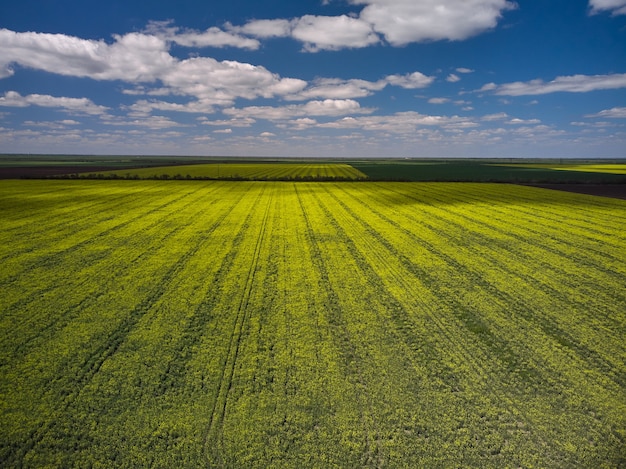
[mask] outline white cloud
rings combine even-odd
[[[494,91],[498,95],[516,96],[531,95],[538,95],[556,92],[586,92],[611,89],[626,88],[626,74],[613,74],[609,75],[578,75],[558,77],[547,83],[540,79],[537,79],[526,82],[516,82],[499,85],[492,83],[484,85],[479,91]]]
[[[307,85],[305,81],[292,78],[282,78],[263,67],[234,61],[220,61],[207,57],[197,57],[181,61],[171,56],[168,51],[169,45],[165,39],[150,35],[134,33],[123,36],[114,36],[115,41],[112,45],[101,41],[86,40],[58,34],[17,33],[3,29],[0,33],[0,70],[4,70],[6,77],[12,63],[53,73],[103,80],[121,80],[132,83],[161,81],[165,85],[152,92],[141,87],[125,91],[129,94],[138,94],[144,90],[147,94],[165,95],[169,94],[195,96],[202,105],[178,106],[171,105],[171,110],[194,112],[212,105],[231,105],[236,98],[253,99],[259,97],[267,98],[297,93]],[[154,109],[165,109],[165,105],[156,103]]]
[[[584,116],[593,118],[597,117],[604,118],[626,118],[626,107],[616,107],[604,110],[594,114]]]
[[[454,74],[449,74],[449,75],[446,79],[447,82],[454,83],[460,81],[461,79],[458,75]]]
[[[226,128],[228,129],[224,129],[214,130],[213,133],[226,134],[231,134],[233,132],[231,128]]]
[[[224,31],[216,27],[211,27],[204,31],[198,31],[190,29],[182,29],[173,25],[173,21],[169,20],[167,21],[153,21],[149,23],[144,32],[150,35],[158,37],[164,40],[173,42],[179,45],[187,47],[215,47],[220,48],[229,46],[234,47],[255,50],[259,48],[260,44],[258,40],[247,38],[238,34]]]
[[[322,50],[336,50],[344,48],[360,48],[372,45],[380,42],[380,38],[373,30],[371,24],[362,20],[344,15],[334,17],[306,15],[295,20],[291,33],[294,38],[304,43],[304,51],[315,52]]]
[[[275,137],[277,135],[271,132],[269,132],[265,131],[267,132],[263,132],[258,136],[262,137],[267,138]]]
[[[226,25],[227,29],[231,30],[231,31],[261,38],[282,37],[286,37],[291,35],[293,24],[291,21],[284,19],[274,19],[272,20],[254,20],[247,23],[243,26],[234,26],[228,22]]]
[[[419,72],[414,72],[409,74],[403,75],[390,75],[385,78],[386,82],[392,85],[401,87],[407,89],[414,89],[423,88],[429,86],[435,79],[435,77],[427,76]]]
[[[467,118],[456,116],[435,116],[425,115],[411,111],[407,112],[402,112],[387,116],[346,117],[336,121],[317,125],[322,128],[349,129],[360,129],[368,131],[378,131],[403,134],[411,134],[421,127],[444,126],[450,126],[473,127],[478,125]]]
[[[430,98],[428,101],[428,103],[433,104],[444,104],[449,102],[451,100],[447,98]]]
[[[486,115],[481,118],[481,120],[486,121],[494,121],[507,119],[509,117],[507,113],[501,112],[500,113],[490,114]]]
[[[298,118],[298,119],[287,121],[286,125],[280,124],[277,126],[283,128],[288,127],[294,130],[304,130],[317,125],[318,122],[314,119],[308,118]]]
[[[626,14],[626,0],[590,0],[589,3],[590,10],[592,14],[596,14],[605,11],[610,11],[613,16]]]
[[[332,16],[321,16],[307,15],[292,19],[270,19],[252,20],[242,26],[234,26],[227,22],[225,26],[231,33],[263,38],[282,37],[291,37],[304,43],[303,51],[316,52],[322,50],[337,50],[345,48],[362,48],[380,43],[382,34],[390,45],[403,46],[410,43],[438,40],[463,40],[496,27],[504,12],[518,7],[512,0],[348,0],[354,5],[365,5],[359,14]],[[458,73],[471,73],[471,69],[459,68]]]
[[[194,96],[200,100],[216,104],[225,105],[231,104],[235,98],[253,99],[260,97],[269,98],[277,96],[296,93],[305,87],[307,83],[303,80],[288,78],[283,78],[269,71],[264,67],[233,61],[218,61],[212,58],[204,57],[198,57],[181,61],[161,76],[161,80],[178,94]]]
[[[35,127],[39,127],[53,129],[64,129],[68,126],[73,126],[81,124],[77,121],[69,119],[54,121],[33,121],[29,120],[22,123],[26,126]]]
[[[203,116],[200,120],[201,123],[205,125],[216,126],[241,127],[249,127],[257,121],[251,118],[237,118],[225,120],[210,120]]]
[[[175,59],[167,52],[168,46],[164,40],[156,37],[137,33],[132,33],[122,36],[114,35],[115,42],[109,45],[103,41],[87,40],[61,34],[48,34],[32,32],[19,33],[0,28],[0,49],[3,53],[0,57],[0,76],[8,76],[12,74],[10,64],[17,63],[23,66],[63,75],[92,78],[98,80],[123,80],[128,82],[153,81],[162,73],[174,65]]]
[[[293,100],[302,100],[315,98],[338,99],[343,99],[356,98],[370,96],[375,91],[380,91],[388,85],[397,86],[408,89],[413,89],[425,87],[429,85],[434,81],[434,77],[429,77],[419,72],[416,72],[404,75],[389,75],[375,82],[358,79],[353,79],[345,80],[334,78],[322,78],[315,80],[311,86],[293,95],[286,96],[286,99]]]
[[[181,124],[170,119],[164,116],[147,116],[133,119],[115,118],[110,118],[102,121],[108,125],[119,126],[131,126],[144,127],[156,130],[182,126]]]
[[[387,81],[381,80],[373,82],[357,79],[344,80],[333,78],[321,78],[314,81],[313,85],[294,95],[287,96],[286,99],[295,100],[302,100],[315,98],[342,99],[354,98],[370,96],[373,91],[378,91],[382,89],[387,85]]]
[[[530,119],[526,120],[517,118],[514,118],[506,122],[506,124],[513,125],[522,125],[539,124],[542,122],[538,119]]]
[[[212,27],[203,32],[189,31],[175,35],[170,39],[174,42],[180,45],[188,47],[222,47],[229,46],[254,50],[258,49],[260,45],[258,40],[247,38],[222,31],[222,30],[216,27]]]
[[[255,118],[271,120],[283,120],[295,117],[322,116],[337,116],[351,114],[365,114],[373,112],[373,109],[365,108],[361,108],[358,102],[350,99],[340,100],[327,99],[322,101],[317,100],[299,105],[289,105],[280,107],[266,106],[252,106],[241,108],[232,108],[224,109],[222,113],[239,118]]]
[[[394,46],[401,46],[409,43],[436,40],[462,40],[478,34],[495,27],[503,12],[515,8],[516,4],[506,0],[352,0],[351,3],[366,5],[360,14],[360,19],[373,25],[374,30],[384,35],[387,41]]]
[[[455,70],[459,73],[467,74],[469,73],[473,73],[474,71],[474,70],[467,68],[460,67]]]
[[[76,113],[94,115],[104,115],[109,108],[95,104],[90,100],[86,98],[55,97],[48,95],[34,94],[23,96],[14,91],[7,91],[4,96],[0,97],[0,106],[13,107],[27,107],[32,105],[42,107],[61,108],[67,111]]]

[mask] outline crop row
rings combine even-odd
[[[133,169],[128,169],[121,171],[107,171],[96,173],[82,173],[77,175],[80,177],[99,178],[154,179],[224,179],[247,180],[330,180],[337,179],[344,180],[365,179],[366,175],[348,164],[335,163],[213,163],[211,164],[181,165]]]
[[[0,420],[0,459],[5,466],[120,467],[617,467],[626,458],[626,350],[624,346],[626,258],[626,218],[622,201],[517,186],[472,184],[339,183],[94,181],[3,181],[0,187],[0,263]]]

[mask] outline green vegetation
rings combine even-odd
[[[431,467],[575,467],[612,468],[626,465],[626,209],[625,201],[512,185],[433,183],[335,183],[49,180],[0,182],[0,457],[3,467]]]
[[[87,174],[87,177],[102,177],[134,179],[226,179],[249,180],[327,180],[340,179],[345,180],[366,179],[365,175],[347,164],[335,163],[229,163],[219,163],[156,167],[122,171],[110,171],[93,174]]]

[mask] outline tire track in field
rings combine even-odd
[[[175,358],[170,360],[160,378],[160,383],[156,391],[156,395],[162,395],[172,388],[175,382],[183,376],[186,364],[193,358],[192,352],[184,352],[192,349],[193,345],[199,341],[205,332],[202,327],[212,318],[209,312],[224,294],[222,285],[218,285],[217,288],[210,288],[202,300],[195,309],[194,313],[187,323],[177,346],[172,352]],[[259,195],[254,205],[249,211],[239,230],[232,240],[230,248],[227,253],[222,259],[218,268],[212,276],[214,280],[224,279],[231,272],[236,257],[250,228],[250,222],[259,200]],[[231,213],[228,209],[213,226],[207,231],[207,235],[213,232],[224,219]],[[238,200],[232,206],[237,206],[249,192],[242,192]]]
[[[498,356],[509,369],[516,369],[522,371],[523,381],[531,380],[531,394],[535,386],[541,386],[546,382],[551,382],[538,370],[543,366],[535,361],[535,367],[529,367],[516,353],[507,342],[501,339],[488,328],[483,327],[481,319],[476,324],[471,311],[455,298],[450,298],[448,294],[445,302],[451,305],[456,317],[461,320],[473,335],[486,345],[490,349],[496,351]],[[439,292],[436,279],[430,277],[428,272],[422,269],[401,253],[396,251],[394,247],[365,221],[358,216],[346,205],[337,199],[335,195],[331,193],[344,209],[351,214],[351,218],[358,222],[394,255],[399,258],[408,270],[423,281],[427,280],[427,286],[435,291],[437,297],[446,298],[445,292]],[[498,383],[487,374],[481,372],[482,368],[479,360],[475,357],[465,359],[466,363],[470,364],[485,383],[489,383],[490,389],[498,389]],[[531,423],[525,412],[511,399],[500,394],[498,398],[513,415],[519,415],[524,417],[527,426]],[[458,347],[467,350],[471,349],[471,344],[467,342],[467,338],[460,338],[461,347],[451,337],[447,337],[453,348]],[[367,205],[369,210],[393,224],[402,230],[403,228]],[[373,245],[367,252],[380,256],[378,249]],[[404,276],[398,276],[394,281],[399,284],[405,281]],[[455,268],[463,270],[463,265],[455,263]],[[619,381],[619,377],[612,373],[611,379]],[[360,197],[357,204],[364,205],[364,200]],[[618,440],[623,442],[623,438],[613,432]],[[441,324],[442,330],[445,336],[445,325]],[[493,295],[493,287],[489,292]],[[384,257],[379,258],[384,262]],[[538,432],[543,434],[543,429]]]
[[[191,197],[197,194],[202,188],[202,185],[194,191],[186,193],[182,196],[155,207],[147,212],[141,213],[117,225],[102,231],[95,236],[84,240],[63,250],[48,254],[36,260],[20,272],[15,274],[11,277],[0,282],[0,289],[4,286],[10,286],[11,283],[18,280],[21,276],[35,269],[42,268],[52,268],[62,263],[62,257],[71,255],[91,245],[96,245],[112,233],[119,229],[129,226],[147,216],[163,210],[167,207],[180,201],[187,197]],[[19,314],[30,304],[40,299],[42,295],[59,287],[58,283],[52,283],[49,286],[35,290],[28,296],[21,298],[15,303],[6,307],[3,312],[4,316],[7,317],[14,313]],[[154,228],[163,222],[163,217],[159,217],[153,221],[149,226],[141,227],[140,231],[145,232]],[[81,291],[80,287],[90,281],[87,279],[72,288],[76,291]],[[173,230],[166,236],[162,240],[174,235],[176,231],[181,229],[182,227]],[[219,189],[213,187],[212,190],[206,194],[201,193],[201,197],[205,197]],[[108,257],[106,251],[98,260]],[[36,317],[31,317],[32,322],[36,320]],[[98,223],[106,222],[106,220],[100,220]],[[110,216],[107,220],[115,218]],[[144,256],[145,252],[138,257]],[[122,244],[121,240],[118,244]]]
[[[84,230],[84,226],[89,226],[95,224],[91,220],[96,218],[104,212],[99,207],[107,209],[113,204],[132,197],[130,201],[125,203],[128,205],[135,204],[130,208],[135,211],[137,206],[141,206],[135,202],[134,197],[142,197],[143,192],[149,191],[147,187],[140,191],[134,191],[130,193],[121,191],[122,195],[115,197],[109,197],[108,193],[104,201],[98,201],[91,204],[87,204],[77,209],[68,210],[61,214],[54,212],[48,217],[44,219],[37,218],[39,226],[45,226],[46,236],[41,236],[41,231],[38,233],[46,244],[42,245],[37,245],[36,249],[40,250],[52,245],[59,239],[64,239],[71,235],[77,231]],[[31,251],[31,247],[26,247],[19,250],[14,248],[6,255],[0,259],[0,263],[8,261]],[[24,225],[8,230],[3,230],[3,234],[11,236],[18,236],[24,231],[25,227]],[[96,221],[97,225],[114,219],[114,216],[104,216]],[[100,196],[91,194],[92,199],[100,200]],[[23,218],[32,219],[34,214],[30,213]],[[83,217],[78,220],[76,218],[81,216],[85,211],[88,216]],[[68,232],[68,222],[72,222],[71,228]],[[29,235],[29,240],[32,240],[32,235]],[[52,237],[49,233],[54,231]],[[6,280],[1,281],[3,284]]]
[[[67,220],[63,219],[59,220],[59,216],[58,212],[51,213],[44,208],[31,207],[37,203],[21,197],[11,197],[26,206],[21,212],[24,216],[11,218],[13,226],[3,229],[6,233],[10,234],[24,230],[25,226],[30,225],[32,217],[40,212],[48,213],[46,218],[37,217],[45,226],[53,228],[63,227],[67,225]],[[128,198],[128,192],[119,188],[119,191],[114,193],[106,193],[107,197],[103,200],[93,195],[93,189],[89,190],[82,188],[79,190],[74,190],[62,198],[63,201],[72,201],[72,205],[77,205],[76,198],[80,198],[80,208],[77,210],[93,213],[100,213],[99,207],[103,207],[107,208],[113,203],[121,199]],[[41,197],[45,200],[46,195],[56,196],[64,191],[71,191],[71,185],[64,188],[60,188],[44,192],[37,192],[37,197]],[[149,187],[145,187],[140,190],[134,191],[132,195],[138,195],[150,189]],[[61,214],[66,215],[74,213],[77,209],[68,209]],[[15,209],[15,204],[11,204],[11,210]],[[48,219],[52,220],[52,223],[45,223]],[[59,203],[55,201],[52,205],[56,205]],[[27,192],[23,195],[28,196],[29,192]],[[87,198],[92,200],[81,200]]]
[[[98,347],[89,354],[74,374],[60,374],[46,383],[47,392],[58,394],[58,410],[45,421],[40,423],[39,427],[32,430],[27,441],[19,445],[13,444],[14,449],[9,457],[10,464],[22,465],[26,455],[41,442],[57,421],[69,409],[79,396],[82,390],[98,372],[105,361],[114,355],[138,322],[149,312],[151,308],[167,291],[166,285],[181,272],[188,261],[199,249],[203,243],[195,243],[167,270],[161,279],[160,283],[154,286],[149,293],[117,326],[110,334],[107,341],[100,343]]]
[[[537,325],[546,336],[550,337],[556,342],[571,349],[582,360],[592,364],[604,373],[620,387],[626,386],[626,374],[617,372],[619,367],[596,351],[589,348],[563,329],[555,320],[549,317],[535,315],[525,309],[522,300],[518,297],[494,287],[481,276],[445,253],[438,251],[429,243],[422,238],[418,238],[411,232],[396,222],[380,212],[368,206],[370,210],[387,223],[395,227],[427,248],[431,252],[439,257],[446,263],[454,266],[456,272],[462,272],[464,277],[472,279],[472,285],[477,285],[506,304],[516,306],[515,312],[529,323]],[[579,309],[586,310],[586,305],[575,299],[563,297],[563,292],[541,282],[535,278],[510,269],[501,260],[483,251],[481,255],[483,259],[489,259],[491,265],[495,265],[509,276],[519,278],[536,289],[544,292],[550,297],[578,305]],[[417,219],[406,213],[407,218],[426,227],[440,237],[448,239],[452,244],[456,239],[448,233],[437,228],[422,219]],[[483,240],[483,245],[488,246],[488,239],[481,234],[474,231],[474,235]],[[612,296],[619,303],[626,301],[615,292]],[[477,224],[489,227],[486,223],[476,221]],[[471,221],[475,221],[474,219],[459,215]],[[447,223],[453,223],[459,226],[456,222],[446,220]]]
[[[22,275],[35,268],[45,267],[54,267],[58,264],[60,256],[65,256],[73,253],[79,249],[92,244],[118,230],[129,226],[146,217],[154,214],[182,201],[185,198],[192,197],[207,187],[203,185],[199,185],[194,190],[173,198],[144,212],[139,213],[135,216],[113,226],[108,227],[101,231],[86,238],[80,242],[69,247],[42,256],[34,260],[20,272],[4,280],[0,281],[0,288],[4,285],[9,284],[15,281]],[[97,221],[97,225],[100,225],[116,218],[116,213]],[[156,221],[147,227],[142,227],[140,231],[144,231],[157,225],[163,221],[160,217]],[[217,191],[220,187],[213,187],[211,192]]]
[[[115,354],[128,335],[143,316],[147,314],[153,304],[157,302],[166,291],[164,287],[174,277],[180,272],[187,261],[197,250],[197,246],[192,246],[180,259],[177,263],[170,267],[162,278],[161,283],[153,288],[148,296],[143,299],[117,326],[109,336],[107,341],[102,343],[93,351],[87,357],[80,366],[75,375],[71,376],[64,374],[58,376],[49,383],[50,392],[60,391],[59,411],[44,422],[30,434],[29,441],[21,445],[12,461],[21,466],[28,452],[42,441],[47,432],[53,427],[55,423],[79,396],[82,389],[100,369],[106,360]]]
[[[229,344],[225,362],[219,380],[219,385],[213,403],[203,443],[204,450],[209,466],[223,467],[224,463],[221,452],[221,444],[220,437],[228,402],[228,395],[232,387],[232,381],[240,348],[243,329],[250,313],[248,307],[255,280],[256,271],[266,236],[268,221],[270,213],[270,207],[273,201],[273,194],[269,194],[267,203],[252,256],[252,261],[237,308],[235,321]],[[266,186],[264,191],[258,197],[265,195]]]
[[[489,375],[484,369],[479,360],[466,352],[473,349],[470,337],[464,336],[452,336],[448,326],[444,323],[424,304],[422,310],[428,315],[429,319],[449,345],[449,349],[457,351],[454,355],[469,366],[478,380],[482,381],[484,389],[499,389],[501,383]],[[446,297],[438,288],[437,281],[427,271],[416,265],[393,247],[390,242],[364,220],[356,214],[331,191],[325,188],[330,197],[336,201],[350,216],[352,220],[364,227],[366,232],[386,249],[389,255],[396,257],[407,270],[426,285],[439,298]],[[377,292],[387,298],[384,302],[396,307],[390,318],[395,321],[394,315],[403,310],[401,303],[385,286],[383,281],[353,241],[344,231],[345,246],[363,271],[363,275],[377,286]],[[471,335],[480,339],[488,348],[497,352],[497,356],[511,369],[525,367],[518,362],[514,353],[509,349],[507,344],[500,340],[492,333],[481,329],[479,333]],[[542,430],[537,431],[528,415],[508,396],[500,392],[493,395],[495,400],[499,401],[509,415],[523,420],[525,428],[534,428],[533,438],[537,447],[541,447],[541,443],[546,440]],[[471,313],[455,298],[446,298],[446,302],[452,305],[455,316],[469,331],[475,332],[477,326]],[[458,384],[455,371],[444,364],[445,376],[440,376],[454,392]],[[411,325],[412,321],[405,312],[396,326],[399,336],[408,337],[406,324],[407,318]],[[386,263],[386,256],[380,252],[379,246],[368,243],[364,237],[364,242],[371,245],[368,251],[379,258],[380,262]],[[412,290],[405,276],[396,274],[395,283],[399,285],[406,285],[405,289]],[[527,369],[528,377],[540,381],[541,377],[532,369]],[[324,207],[329,219],[334,219],[331,209]],[[411,349],[415,349],[415,341],[410,339],[406,343]],[[407,329],[415,332],[414,324]],[[484,337],[483,331],[488,333],[489,337]],[[364,205],[362,198],[358,203]],[[442,367],[441,362],[437,366]]]
[[[539,232],[535,228],[537,220],[545,221],[541,225],[544,230],[550,230],[549,238],[559,244],[573,248],[578,248],[578,245],[562,237],[562,228],[553,228],[563,221],[567,221],[571,225],[583,231],[577,235],[594,241],[599,238],[591,238],[588,234],[595,234],[601,237],[605,243],[613,248],[618,252],[621,247],[619,243],[613,244],[614,232],[607,233],[598,229],[597,225],[593,224],[585,219],[577,218],[572,215],[565,215],[561,212],[553,212],[544,206],[539,210],[528,209],[522,205],[515,205],[515,212],[525,220],[523,227],[516,223],[516,228],[537,235],[541,238],[546,238],[546,231]],[[462,218],[502,234],[511,236],[523,242],[528,239],[517,233],[513,233],[494,224],[487,223],[476,217],[470,217],[462,213],[438,206],[416,197],[412,194],[404,193],[405,197],[417,200],[424,204],[437,209],[454,217]],[[466,191],[462,200],[466,210],[472,213],[479,212],[480,218],[484,217],[481,213],[482,209],[474,207],[472,203],[484,204],[486,199],[475,195],[478,191]],[[510,224],[510,213],[496,205],[489,205],[489,211],[490,217],[502,224],[506,225]],[[589,247],[586,249],[602,258],[616,262],[621,262],[621,258],[615,256],[611,253]],[[435,193],[439,198],[433,197],[432,190],[429,194],[433,200],[445,204],[445,194]],[[541,248],[555,254],[562,255],[564,254],[555,248],[545,245]],[[585,226],[573,225],[572,221],[586,221]],[[528,203],[535,204],[542,199],[525,199]],[[588,216],[596,218],[599,213],[590,211]],[[491,195],[488,191],[483,190],[479,193]]]
[[[61,329],[75,319],[87,305],[96,303],[100,298],[109,292],[108,288],[104,287],[83,298],[74,305],[70,307],[43,327],[33,332],[30,337],[16,345],[11,356],[13,358],[23,355],[27,352],[32,341],[41,339],[51,335],[55,331]],[[210,236],[230,213],[230,208],[224,208],[224,212],[213,222],[211,226],[202,231],[202,236],[198,246],[198,250],[208,242]],[[144,257],[152,256],[154,252],[145,249],[143,252],[139,252],[136,257],[129,259],[124,258],[127,262],[121,267],[116,265],[112,266],[110,275],[114,278],[117,271],[124,271],[131,265],[141,262]],[[158,244],[162,245],[186,227],[181,225],[166,234],[158,240]],[[89,286],[93,280],[90,276],[72,288],[74,291],[83,291],[83,287]],[[241,192],[238,199],[234,201],[231,207],[237,205],[243,198],[246,193]],[[211,196],[212,191],[202,195],[202,198]],[[146,230],[159,224],[160,220],[149,226]],[[35,323],[32,317],[30,323]],[[4,363],[0,362],[0,368]],[[57,288],[56,284],[52,289]],[[4,344],[3,340],[0,345]]]
[[[40,300],[42,295],[60,288],[56,282],[47,287],[34,291],[28,296],[23,297],[13,304],[4,309],[3,313],[5,317],[15,314],[19,315],[32,303]],[[86,240],[58,253],[49,255],[50,260],[56,255],[61,256],[70,255],[91,244],[96,244],[108,234],[123,226],[127,226],[147,215],[141,214],[117,226],[100,233],[96,238]],[[87,297],[83,298],[65,311],[49,320],[44,330],[54,327],[56,322],[61,321],[66,314],[78,310],[85,301],[93,301],[107,293],[104,289],[100,289]],[[90,276],[76,284],[72,285],[72,291],[83,291],[83,287],[89,286],[93,281]],[[22,319],[20,325],[23,329],[29,324],[38,324],[40,315],[33,315],[28,317],[25,324]],[[159,240],[161,243],[177,233],[184,227],[180,226],[172,230]],[[142,228],[141,231],[145,232],[157,226],[163,222],[162,217],[158,217],[151,225]],[[144,249],[131,262],[138,262],[143,257],[152,253]],[[6,343],[14,343],[14,337],[4,336],[0,342],[1,347]],[[174,202],[170,201],[153,209],[148,213],[153,213]],[[114,272],[120,270],[119,266],[114,266],[109,273],[109,277]],[[38,331],[27,340],[28,343],[39,335]],[[106,259],[109,252],[104,252],[98,260]],[[187,196],[191,197],[198,192],[199,188],[192,193],[187,193],[183,198]],[[202,197],[208,196],[216,190],[216,188],[206,194],[201,193]],[[125,262],[121,269],[126,269],[130,262]],[[29,270],[41,267],[37,265],[31,266]],[[55,264],[60,264],[63,260],[54,260]],[[17,279],[21,274],[16,274]]]
[[[311,258],[322,279],[329,302],[326,312],[329,325],[334,326],[335,331],[338,331],[337,346],[343,362],[347,370],[346,377],[350,378],[352,374],[356,375],[355,393],[359,401],[359,413],[365,439],[365,450],[363,456],[363,466],[383,467],[381,449],[379,445],[380,435],[378,428],[372,428],[365,413],[367,411],[370,417],[374,415],[370,400],[365,396],[366,382],[360,363],[362,359],[352,339],[345,320],[341,312],[339,296],[333,287],[321,247],[319,245],[313,229],[313,225],[302,201],[302,197],[297,185],[294,185],[301,211],[306,222],[306,236],[311,247]],[[373,432],[374,436],[373,442],[370,436]],[[318,206],[323,210],[317,198]],[[332,216],[327,218],[332,221]]]
[[[513,238],[521,244],[541,248],[560,259],[569,258],[568,254],[546,245],[530,245],[527,239],[521,234],[506,230],[499,226],[495,226],[480,220],[475,217],[470,217],[465,214],[453,212],[443,207],[436,206],[421,199],[412,194],[389,189],[393,193],[402,195],[409,199],[418,201],[434,210],[446,213],[446,217],[431,212],[427,215],[442,224],[454,225],[459,232],[466,231],[468,227],[455,220],[460,219],[494,232]],[[508,268],[505,263],[489,254],[492,263],[512,276],[521,279],[551,297],[563,299],[563,290],[541,281],[531,275],[526,275]],[[535,263],[539,262],[539,267],[542,271],[551,272],[558,276],[562,276],[562,271],[557,269],[551,264],[544,260],[540,260],[516,249],[514,250],[507,246],[506,251],[514,252],[517,257]],[[423,218],[416,218],[411,213],[402,214],[407,219],[426,227],[432,232],[447,238],[453,243],[459,242],[457,238],[450,234],[448,230],[443,230],[429,223]],[[626,297],[617,290],[605,292],[603,297],[608,297],[611,303],[621,303],[626,302]],[[494,241],[477,230],[472,230],[474,237],[482,240],[482,244],[487,250]],[[592,265],[599,271],[606,275],[612,276],[619,275],[615,272],[608,271],[596,262]],[[399,228],[399,225],[378,211],[373,211],[381,218]],[[564,284],[575,291],[579,289],[579,283],[574,284],[563,279]],[[589,304],[583,304],[573,298],[567,301],[572,301],[584,310],[588,308]],[[541,236],[541,232],[522,227],[532,233]],[[474,273],[472,277],[479,282],[485,281]],[[408,236],[415,238],[414,234],[400,227]],[[556,241],[573,246],[573,244],[560,239]],[[605,307],[603,303],[596,304],[596,309]],[[611,322],[615,322],[614,318],[603,317]],[[618,329],[622,326],[619,322],[614,324]],[[512,298],[517,303],[520,299]],[[595,298],[589,300],[596,302]],[[421,237],[419,242],[423,244]]]

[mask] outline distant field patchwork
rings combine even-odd
[[[192,181],[0,180],[0,459],[2,467],[313,468],[432,468],[465,467],[618,468],[626,464],[626,201],[511,185],[459,183],[347,183]]]

